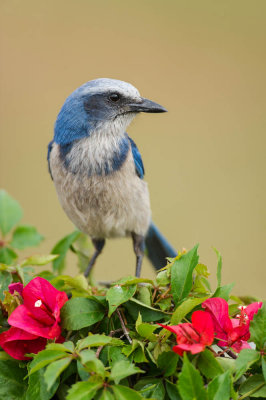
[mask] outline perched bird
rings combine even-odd
[[[151,214],[148,188],[144,179],[144,168],[140,153],[135,143],[126,133],[126,129],[136,115],[141,112],[154,113],[166,112],[165,108],[154,102],[141,97],[137,89],[129,83],[112,79],[102,78],[87,82],[76,90],[67,98],[58,115],[55,125],[54,138],[48,145],[48,156],[49,170],[55,186],[59,200],[66,214],[79,230],[90,236],[95,247],[95,251],[85,272],[87,277],[104,246],[106,238],[122,237],[131,235],[136,256],[136,277],[140,275],[145,246],[149,257],[156,270],[164,266],[166,257],[176,257],[176,252],[162,235],[151,220]]]

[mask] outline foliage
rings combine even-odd
[[[88,282],[82,274],[91,253],[91,246],[86,238],[79,232],[75,231],[58,242],[54,247],[50,256],[34,255],[18,262],[17,250],[39,244],[42,237],[35,228],[24,225],[17,226],[22,214],[20,205],[5,192],[0,191],[0,228],[2,235],[0,242],[0,297],[2,338],[17,324],[16,315],[20,315],[23,321],[23,313],[15,310],[29,310],[29,306],[40,308],[39,320],[47,329],[51,317],[51,331],[53,323],[58,330],[59,323],[63,339],[55,341],[57,335],[43,336],[44,329],[39,329],[37,340],[44,340],[43,349],[36,354],[32,353],[19,360],[13,358],[4,351],[0,351],[0,399],[29,400],[36,398],[43,400],[55,399],[80,400],[136,400],[140,399],[169,400],[188,400],[193,399],[214,400],[266,398],[266,361],[265,357],[266,331],[266,304],[255,303],[244,309],[245,305],[253,301],[230,295],[231,285],[221,286],[222,259],[218,250],[217,287],[212,291],[208,279],[209,273],[207,267],[199,261],[198,246],[168,261],[167,265],[158,272],[155,280],[126,277],[105,287]],[[76,254],[80,273],[75,278],[63,274],[68,250]],[[35,276],[45,279],[46,294],[40,291],[35,299],[35,282],[44,282]],[[35,275],[33,267],[42,266],[53,262],[51,270],[42,271]],[[68,294],[69,301],[57,300],[63,291]],[[22,327],[32,336],[26,323]],[[240,341],[241,347],[234,346],[236,340]],[[224,336],[218,338],[217,332]]]

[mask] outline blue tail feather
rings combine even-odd
[[[177,256],[177,251],[168,243],[167,239],[163,236],[155,225],[151,223],[147,234],[145,238],[145,242],[147,253],[149,259],[153,265],[157,270],[163,268],[166,264],[166,257],[170,257],[173,258]]]

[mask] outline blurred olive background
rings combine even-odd
[[[215,281],[216,258],[212,245],[223,254],[223,284],[236,281],[235,294],[265,295],[266,192],[265,186],[266,148],[265,133],[266,123],[266,0],[180,1],[140,1],[38,0],[1,0],[1,133],[0,162],[1,186],[20,202],[24,209],[23,223],[34,224],[46,238],[38,252],[49,252],[56,241],[74,229],[60,207],[52,182],[47,171],[46,152],[48,142],[52,139],[54,121],[67,95],[84,82],[99,77],[116,78],[130,82],[140,90],[141,94],[164,105],[169,113],[156,115],[141,114],[127,130],[137,143],[143,157],[149,186],[154,220],[176,248],[190,248],[199,241],[200,261],[207,264]],[[135,262],[130,239],[109,241],[97,264],[95,275],[97,279],[112,280],[134,272]],[[152,268],[146,260],[142,275],[153,276]],[[70,259],[67,272],[75,275],[76,269]]]

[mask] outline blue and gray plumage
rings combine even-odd
[[[85,273],[86,277],[103,248],[106,238],[132,236],[134,249],[137,259],[136,276],[140,275],[143,254],[146,246],[148,256],[157,270],[165,265],[165,257],[176,257],[176,252],[162,235],[152,222],[147,184],[143,179],[144,175],[144,169],[141,155],[135,143],[126,133],[126,128],[137,114],[141,112],[157,113],[167,111],[163,107],[156,103],[141,97],[137,89],[130,84],[122,81],[104,78],[94,80],[86,83],[74,91],[66,100],[57,118],[55,125],[54,138],[48,147],[48,156],[49,170],[55,185],[59,200],[65,212],[77,228],[91,237],[95,248],[95,252]]]

